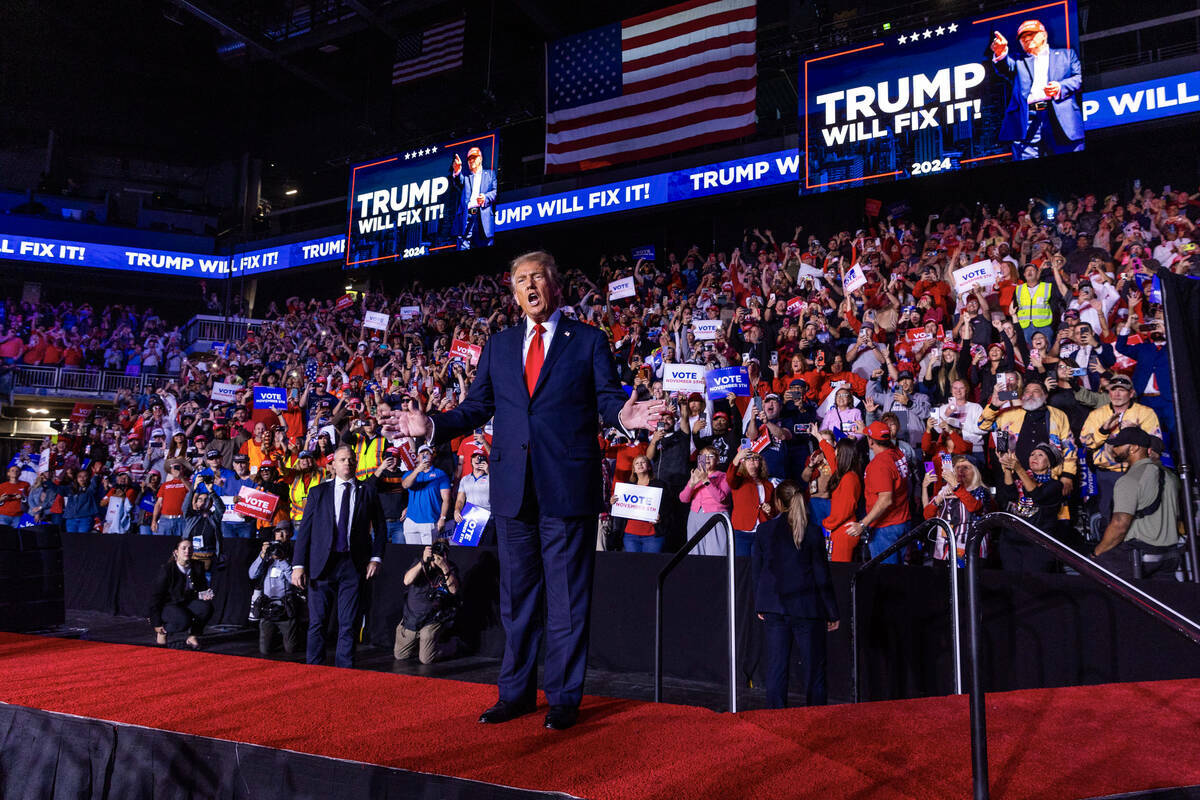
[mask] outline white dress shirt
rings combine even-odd
[[[347,530],[349,530],[350,523],[353,519],[354,510],[356,506],[356,495],[353,490],[356,483],[352,480],[335,479],[334,498],[335,524],[341,522],[338,518],[340,515],[343,493],[348,490],[351,491],[349,508],[350,518],[347,522]]]
[[[471,173],[471,180],[470,205],[478,208],[476,198],[481,194],[480,189],[481,183],[482,169]]]
[[[544,329],[542,334],[543,352],[544,357],[549,353],[550,345],[558,324],[562,316],[561,310],[556,309],[545,322],[541,323]],[[525,317],[526,326],[522,358],[523,367],[526,362],[535,331],[535,323],[529,316]]]
[[[1038,55],[1032,57],[1032,84],[1027,100],[1030,104],[1049,100],[1045,93],[1045,87],[1048,82],[1049,48],[1043,48]]]

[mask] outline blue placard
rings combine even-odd
[[[631,250],[631,255],[634,260],[641,259],[647,261],[654,261],[656,257],[655,245],[644,245],[646,246],[636,247]]]
[[[273,387],[257,386],[253,388],[254,400],[254,409],[262,409],[281,410],[287,407],[286,389],[279,387]]]
[[[147,512],[153,512],[156,502],[156,496],[152,494],[147,494],[142,497],[138,507]]]
[[[451,538],[453,544],[465,546],[478,546],[484,529],[490,517],[490,511],[466,502],[461,513],[462,521],[458,523]]]
[[[723,399],[731,393],[737,396],[749,397],[751,395],[747,368],[739,366],[710,370],[705,379],[708,395],[712,400]]]

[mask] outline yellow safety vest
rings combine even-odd
[[[1041,282],[1031,292],[1026,283],[1019,284],[1016,291],[1018,306],[1018,323],[1022,328],[1035,327],[1050,327],[1054,321],[1050,303],[1051,288],[1049,283]]]
[[[308,495],[312,488],[324,481],[324,471],[318,468],[298,475],[289,486],[290,516],[294,523],[299,523],[302,519]]]
[[[367,440],[360,435],[355,445],[356,463],[356,478],[362,480],[373,474],[383,459],[382,455],[386,441],[382,436],[377,436],[373,439]]]

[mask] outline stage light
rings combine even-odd
[[[28,412],[32,414],[47,414],[49,413],[48,409],[44,408],[29,408]]]
[[[286,196],[293,196],[298,194],[298,188],[290,188],[284,191]]]

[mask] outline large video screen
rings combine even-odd
[[[425,256],[438,251],[475,249],[493,244],[497,188],[496,169],[498,135],[491,133],[440,145],[424,147],[352,167],[348,201],[348,231],[345,250],[347,267]]]
[[[799,79],[805,99],[801,109],[800,192],[804,194],[1082,150],[1084,146],[1081,67],[1075,0],[1030,3],[963,19],[935,19],[920,27],[889,30],[880,38],[825,53],[801,57]]]

